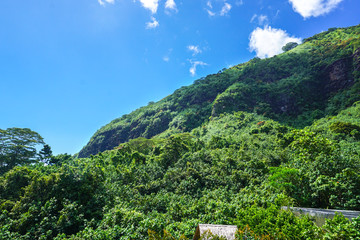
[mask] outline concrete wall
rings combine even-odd
[[[195,234],[193,238],[193,240],[197,240],[201,237],[203,236],[207,236],[207,233],[210,233],[216,236],[224,237],[228,240],[234,240],[235,238],[235,234],[237,230],[237,226],[233,225],[225,225],[205,224],[199,224],[196,229]],[[212,237],[208,236],[210,237],[206,237],[206,239],[212,239]]]
[[[340,213],[350,220],[359,216],[360,215],[360,211],[341,210],[327,209],[308,208],[290,207],[282,207],[282,209],[287,210],[289,209],[298,215],[305,215],[307,214],[313,217],[314,217],[315,223],[317,226],[321,226],[325,223],[325,219],[332,219],[335,215],[336,213]]]

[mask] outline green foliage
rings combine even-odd
[[[174,134],[164,138],[138,138],[122,144],[117,148],[88,158],[74,159],[65,154],[51,157],[53,163],[49,165],[40,164],[14,168],[0,177],[0,223],[2,235],[16,239],[26,238],[38,239],[191,239],[198,223],[233,224],[239,226],[239,239],[245,236],[249,239],[324,239],[337,233],[329,224],[322,228],[317,228],[309,217],[298,218],[290,212],[281,210],[279,206],[290,205],[313,207],[351,209],[360,209],[360,165],[358,140],[350,136],[339,137],[330,127],[335,122],[346,122],[357,126],[359,103],[335,116],[321,119],[308,128],[297,130],[258,114],[242,112],[221,114],[189,133]],[[358,221],[340,223],[346,234],[352,234],[358,226]]]
[[[337,215],[332,219],[328,219],[323,227],[324,234],[323,239],[359,239],[360,237],[360,227],[359,223],[360,221],[360,217],[356,218],[351,222],[347,219],[341,215]]]
[[[350,135],[358,139],[360,138],[360,126],[349,123],[341,122],[335,122],[330,125],[330,129],[334,132],[337,133],[341,133],[346,135]]]
[[[281,206],[294,206],[360,210],[360,151],[358,134],[360,123],[360,104],[355,102],[352,106],[347,106],[358,99],[358,85],[349,86],[335,92],[327,91],[325,79],[334,62],[353,56],[352,39],[359,35],[359,26],[347,29],[334,29],[316,36],[290,51],[269,59],[255,59],[196,81],[190,86],[181,88],[159,102],[150,104],[118,119],[99,130],[79,156],[88,156],[88,158],[75,158],[67,154],[51,156],[51,148],[42,149],[42,159],[50,163],[23,164],[34,162],[33,145],[28,145],[31,154],[23,155],[23,161],[0,176],[0,239],[171,239],[191,239],[198,223],[221,224],[233,224],[238,226],[237,239],[359,239],[359,217],[350,222],[338,215],[321,227],[317,227],[309,216],[298,217],[289,211],[282,210]],[[10,139],[7,130],[1,130],[1,139]],[[349,73],[355,82],[359,80],[357,74]],[[356,71],[356,64],[345,68]],[[1,148],[2,160],[7,156]],[[323,115],[331,112],[337,115]]]
[[[360,35],[360,25],[354,27],[333,29],[306,39],[304,43],[293,48],[297,43],[289,43],[285,46],[285,50],[291,50],[267,59],[255,58],[246,63],[240,64],[197,80],[190,86],[182,87],[158,102],[149,104],[119,118],[114,120],[97,131],[86,146],[79,153],[79,157],[88,157],[103,151],[112,149],[120,144],[139,137],[151,138],[157,135],[167,137],[174,133],[189,132],[207,122],[210,117],[216,117],[223,113],[230,113],[240,111],[262,115],[285,124],[300,128],[311,125],[313,121],[329,114],[333,115],[350,106],[355,102],[360,100],[360,83],[359,79],[360,73],[359,65],[360,61],[359,43]]]
[[[50,164],[61,165],[63,163],[65,163],[71,161],[73,159],[71,155],[64,153],[66,154],[59,154],[55,156],[51,156],[49,162]]]
[[[43,139],[39,134],[27,128],[9,128],[5,130],[0,129],[0,174],[5,172],[15,166],[28,164],[36,162],[37,160],[36,156],[37,154],[36,146],[39,145],[44,144]]]
[[[269,178],[270,184],[273,187],[280,190],[280,191],[284,191],[287,195],[291,196],[300,195],[301,191],[299,194],[297,187],[300,185],[301,181],[300,175],[298,169],[282,167],[278,167],[276,168],[272,168],[270,173],[272,174]]]
[[[49,163],[51,161],[52,153],[51,147],[47,144],[46,143],[42,149],[41,149],[39,153],[39,157],[40,161],[41,161],[45,163]]]
[[[297,45],[298,47],[298,43],[294,42],[290,42],[288,43],[284,46],[282,48],[283,51],[285,52],[290,50],[296,47]]]
[[[297,156],[297,157],[302,159],[306,162],[311,161],[322,153],[331,154],[334,150],[335,144],[328,139],[314,132],[309,131],[305,130],[295,130],[289,134],[292,141],[289,146],[294,152]]]

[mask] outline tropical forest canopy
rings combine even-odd
[[[65,154],[52,156],[50,145],[46,145],[40,135],[28,129],[14,128],[0,131],[1,148],[0,153],[0,239],[191,239],[197,224],[204,223],[237,225],[240,229],[237,238],[260,239],[360,239],[360,217],[349,221],[339,214],[321,227],[316,226],[310,217],[297,217],[290,211],[281,210],[281,206],[292,206],[356,210],[360,209],[360,25],[349,28],[332,29],[304,40],[302,45],[291,43],[284,46],[284,53],[267,59],[254,59],[195,81],[192,85],[180,88],[160,101],[138,109],[113,121],[99,130],[76,157]],[[36,143],[44,147],[39,151],[35,147]]]

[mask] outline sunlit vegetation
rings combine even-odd
[[[255,58],[246,63],[234,66],[197,80],[190,86],[182,87],[158,102],[152,102],[147,105],[117,119],[98,130],[80,153],[79,157],[87,157],[103,151],[112,149],[122,143],[138,137],[150,138],[159,134],[166,136],[172,133],[188,132],[207,122],[211,116],[217,116],[222,113],[230,113],[238,111],[242,111],[264,115],[287,125],[300,128],[311,125],[313,121],[327,115],[335,115],[340,111],[350,106],[356,101],[360,100],[360,85],[359,81],[360,73],[360,25],[348,28],[332,29],[304,40],[303,44],[297,46],[293,44],[291,49],[282,54],[266,59]]]
[[[266,60],[255,59],[199,80],[190,86],[181,88],[159,102],[150,104],[112,122],[98,131],[82,152],[87,158],[76,158],[66,154],[52,156],[50,148],[44,146],[38,161],[34,162],[23,161],[7,167],[0,176],[0,239],[192,239],[197,224],[204,223],[238,225],[237,239],[360,239],[360,217],[351,222],[339,215],[321,227],[317,227],[309,216],[297,217],[290,211],[281,210],[281,206],[292,206],[360,210],[360,136],[359,49],[360,26],[344,29],[332,29],[306,40],[303,45],[293,46],[282,54]]]

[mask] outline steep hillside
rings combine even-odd
[[[336,115],[319,119],[309,126],[300,130],[289,127],[262,115],[244,112],[222,113],[188,133],[173,134],[168,137],[138,138],[122,144],[115,149],[103,152],[89,158],[75,159],[59,158],[56,164],[48,165],[41,164],[17,167],[0,176],[0,239],[97,239],[101,240],[156,239],[192,239],[196,225],[202,223],[237,225],[241,231],[236,239],[312,239],[316,240],[337,239],[360,239],[360,217],[350,222],[339,215],[320,228],[315,225],[310,217],[297,218],[292,212],[281,210],[281,206],[288,205],[311,207],[360,210],[360,101]]]
[[[107,150],[112,149],[122,143],[138,137],[150,138],[156,135],[168,136],[173,133],[188,132],[208,121],[210,117],[215,117],[223,113],[230,113],[236,111],[243,111],[260,114],[290,126],[301,127],[311,124],[314,120],[330,114],[335,114],[360,99],[359,93],[360,89],[360,25],[352,27],[337,29],[332,29],[307,39],[300,45],[291,50],[268,59],[262,59],[255,58],[248,62],[221,71],[195,81],[192,85],[178,89],[171,95],[155,103],[150,104],[112,121],[97,131],[86,146],[79,152],[79,157],[86,157]]]
[[[351,222],[341,216],[337,216],[321,227],[316,226],[311,217],[298,217],[290,211],[281,210],[282,206],[310,207],[353,210],[360,210],[360,101],[359,26],[343,29],[333,29],[308,39],[301,45],[278,56],[265,60],[256,59],[195,81],[193,85],[181,88],[162,100],[139,109],[112,122],[98,131],[79,155],[84,156],[100,152],[87,158],[75,158],[69,155],[49,156],[49,164],[38,163],[15,166],[0,175],[0,239],[54,239],[58,240],[77,239],[149,239],[154,240],[177,239],[187,240],[192,238],[196,226],[200,223],[237,225],[240,230],[236,239],[360,239],[360,216]]]

